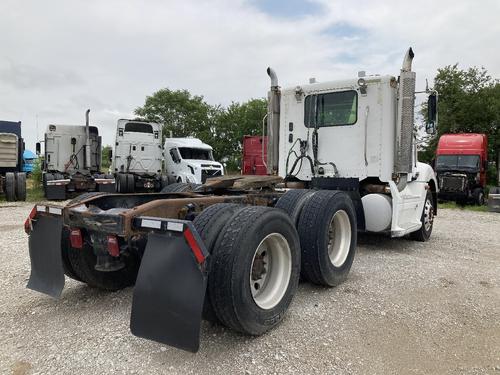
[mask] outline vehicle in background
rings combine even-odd
[[[165,170],[168,177],[176,182],[203,184],[208,178],[222,176],[224,175],[223,167],[221,163],[215,161],[213,156],[212,147],[199,139],[187,137],[189,138],[165,138],[164,151]]]
[[[23,173],[24,171],[28,177],[33,171],[34,165],[37,158],[36,154],[29,150],[24,150],[23,157]]]
[[[488,195],[488,208],[490,212],[496,212],[500,213],[500,149],[497,154],[497,159],[496,163],[497,169],[497,186],[493,187],[490,188]]]
[[[116,136],[114,150],[112,156],[112,168],[116,182],[116,191],[120,193],[149,192],[159,191],[167,184],[167,180],[162,174],[162,160],[163,158],[161,126],[158,124],[137,120],[119,119],[117,125]]]
[[[267,153],[267,136],[252,136],[246,135],[243,139],[242,160],[241,173],[244,175],[266,175],[267,173],[266,161]]]
[[[4,192],[7,201],[26,201],[26,175],[23,171],[23,163],[24,141],[21,135],[21,122],[0,121],[0,194]]]
[[[485,201],[486,174],[488,164],[487,160],[488,148],[487,134],[465,133],[459,134],[443,134],[439,139],[436,153],[435,168],[437,175],[439,186],[439,200],[455,201],[460,204],[464,204],[472,202],[478,205],[484,205]]]
[[[115,181],[112,175],[101,174],[101,138],[98,133],[98,127],[89,125],[89,109],[86,114],[86,125],[48,125],[44,138],[44,159],[42,169],[42,175],[45,197],[50,200],[63,200],[85,192],[99,191],[104,192],[115,192]],[[41,153],[41,146],[39,141],[36,146],[37,155]]]

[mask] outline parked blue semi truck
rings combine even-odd
[[[0,194],[4,193],[7,201],[26,201],[26,173],[23,172],[23,165],[24,141],[21,135],[21,122],[4,121],[0,120]]]
[[[29,150],[25,149],[23,155],[23,173],[24,171],[28,177],[33,171],[35,164],[36,159],[38,158],[36,154]]]

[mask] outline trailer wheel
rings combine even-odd
[[[14,173],[10,172],[9,172],[5,174],[5,190],[6,200],[9,201],[15,201],[16,199],[16,190],[15,177]]]
[[[92,287],[110,291],[116,291],[134,285],[137,275],[140,263],[136,256],[132,254],[122,257],[125,263],[125,267],[117,271],[105,272],[95,270],[95,266],[97,262],[97,258],[92,248],[86,242],[81,250],[68,247],[68,256],[72,270],[82,281]]]
[[[427,191],[425,202],[421,217],[421,221],[422,225],[418,231],[410,233],[410,238],[417,241],[424,242],[430,239],[433,227],[434,209],[432,195],[430,191]]]
[[[277,208],[284,210],[291,218],[293,223],[297,226],[301,211],[305,203],[313,196],[316,191],[307,189],[293,189],[288,191],[283,195],[279,199],[275,206]]]
[[[127,188],[126,189],[127,193],[134,193],[135,191],[135,179],[134,175],[130,174],[126,174],[126,184]]]
[[[20,201],[26,201],[26,174],[22,172],[20,172],[16,174],[16,192],[17,200]]]
[[[196,229],[204,243],[209,253],[212,254],[215,243],[221,230],[234,214],[238,210],[244,207],[243,205],[224,203],[219,203],[210,206],[199,214],[194,220],[193,223]],[[203,317],[204,319],[213,323],[220,323],[220,322],[215,313],[211,299],[209,290],[207,288],[203,309]],[[210,278],[211,257],[209,257],[207,267],[209,276]]]
[[[298,234],[289,217],[283,212],[274,208],[258,206],[248,206],[237,212],[220,232],[213,250],[213,258],[208,283],[208,288],[216,315],[224,325],[246,334],[259,335],[276,326],[283,318],[297,289],[300,270],[300,251]]]
[[[301,269],[303,278],[313,283],[330,287],[338,285],[346,279],[351,267],[355,253],[357,238],[357,226],[355,210],[352,200],[345,192],[336,191],[319,190],[305,204],[300,215],[298,229],[300,239],[302,262]]]
[[[200,184],[188,183],[177,182],[172,184],[168,185],[161,190],[162,193],[173,192],[193,192],[197,187],[201,186]]]

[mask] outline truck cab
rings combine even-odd
[[[220,176],[224,175],[223,167],[221,163],[215,161],[213,156],[212,147],[199,139],[187,137],[189,138],[166,138],[164,145],[165,168],[168,176],[175,178],[176,182],[194,183],[201,184],[206,182],[207,178]]]
[[[437,182],[432,167],[417,160],[416,135],[414,124],[415,91],[416,75],[411,69],[413,54],[411,47],[406,53],[399,77],[388,75],[366,75],[361,71],[357,78],[317,83],[314,78],[308,83],[282,89],[278,85],[277,74],[271,69],[267,69],[271,80],[268,115],[268,174],[276,174],[284,178],[290,186],[350,191],[359,196],[360,202],[356,199],[361,229],[372,232],[385,232],[396,238],[426,228],[430,230],[437,205]],[[433,133],[436,122],[437,94],[429,90],[429,117],[428,132]]]
[[[459,203],[464,204],[471,201],[478,205],[484,205],[485,201],[484,196],[484,188],[486,184],[487,156],[487,147],[488,143],[486,134],[464,133],[462,134],[445,134],[440,137],[436,153],[435,169],[436,169],[440,189],[439,198],[443,200],[453,200]]]
[[[112,158],[113,162],[112,164],[113,172],[117,181],[117,191],[123,193],[132,193],[136,191],[157,191],[161,190],[162,162],[163,155],[162,144],[162,133],[160,124],[138,120],[119,119],[117,123],[116,137],[114,150]]]

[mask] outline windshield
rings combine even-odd
[[[439,155],[436,160],[436,168],[439,170],[453,169],[460,170],[475,170],[479,169],[479,155]]]
[[[193,148],[179,147],[179,151],[183,159],[204,160],[214,160],[212,155],[212,151],[208,149]]]
[[[125,126],[125,132],[129,132],[148,133],[153,134],[153,128],[150,124],[146,123],[134,122],[128,122]]]

